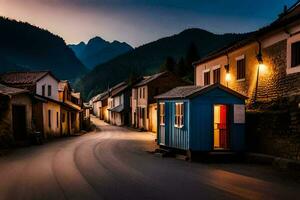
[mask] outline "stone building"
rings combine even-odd
[[[300,69],[300,2],[296,4],[282,13],[279,18],[269,25],[254,32],[244,39],[221,49],[194,63],[195,69],[195,78],[196,85],[202,86],[212,84],[218,82],[248,97],[247,105],[248,145],[250,150],[278,155],[295,159],[300,159]]]

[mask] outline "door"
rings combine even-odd
[[[214,105],[214,150],[228,150],[229,148],[229,139],[228,112],[228,106],[226,105]]]
[[[13,132],[15,140],[22,140],[26,139],[27,135],[26,117],[26,106],[18,105],[13,105],[12,108],[12,112],[13,128]]]

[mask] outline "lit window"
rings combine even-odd
[[[175,106],[175,127],[182,128],[184,125],[184,104],[182,103],[176,103]]]
[[[165,103],[160,103],[160,125],[165,125]]]

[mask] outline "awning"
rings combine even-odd
[[[109,108],[108,110],[112,112],[116,112],[119,113],[123,111],[124,109],[125,108],[121,105],[117,106],[113,108]]]

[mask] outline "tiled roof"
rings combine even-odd
[[[231,93],[231,94],[243,99],[247,99],[248,98],[244,96],[231,89],[224,86],[220,84],[212,84],[214,85],[202,86],[194,86],[196,85],[189,86],[185,86],[177,87],[167,92],[162,94],[155,97],[157,99],[175,99],[192,98],[192,97],[200,95],[209,91],[216,88],[219,88],[228,92]]]
[[[153,81],[163,75],[169,73],[167,72],[160,72],[162,73],[155,74],[151,76],[148,76],[144,77],[144,79],[135,85],[133,86],[136,87],[137,87],[145,85]]]
[[[13,84],[33,84],[35,83],[43,77],[50,73],[49,71],[37,71],[35,72],[13,72],[5,73],[0,75],[0,82],[5,83],[10,85]]]
[[[27,93],[29,91],[27,90],[17,88],[9,87],[2,84],[0,84],[0,94],[9,95],[14,95],[23,93]]]

